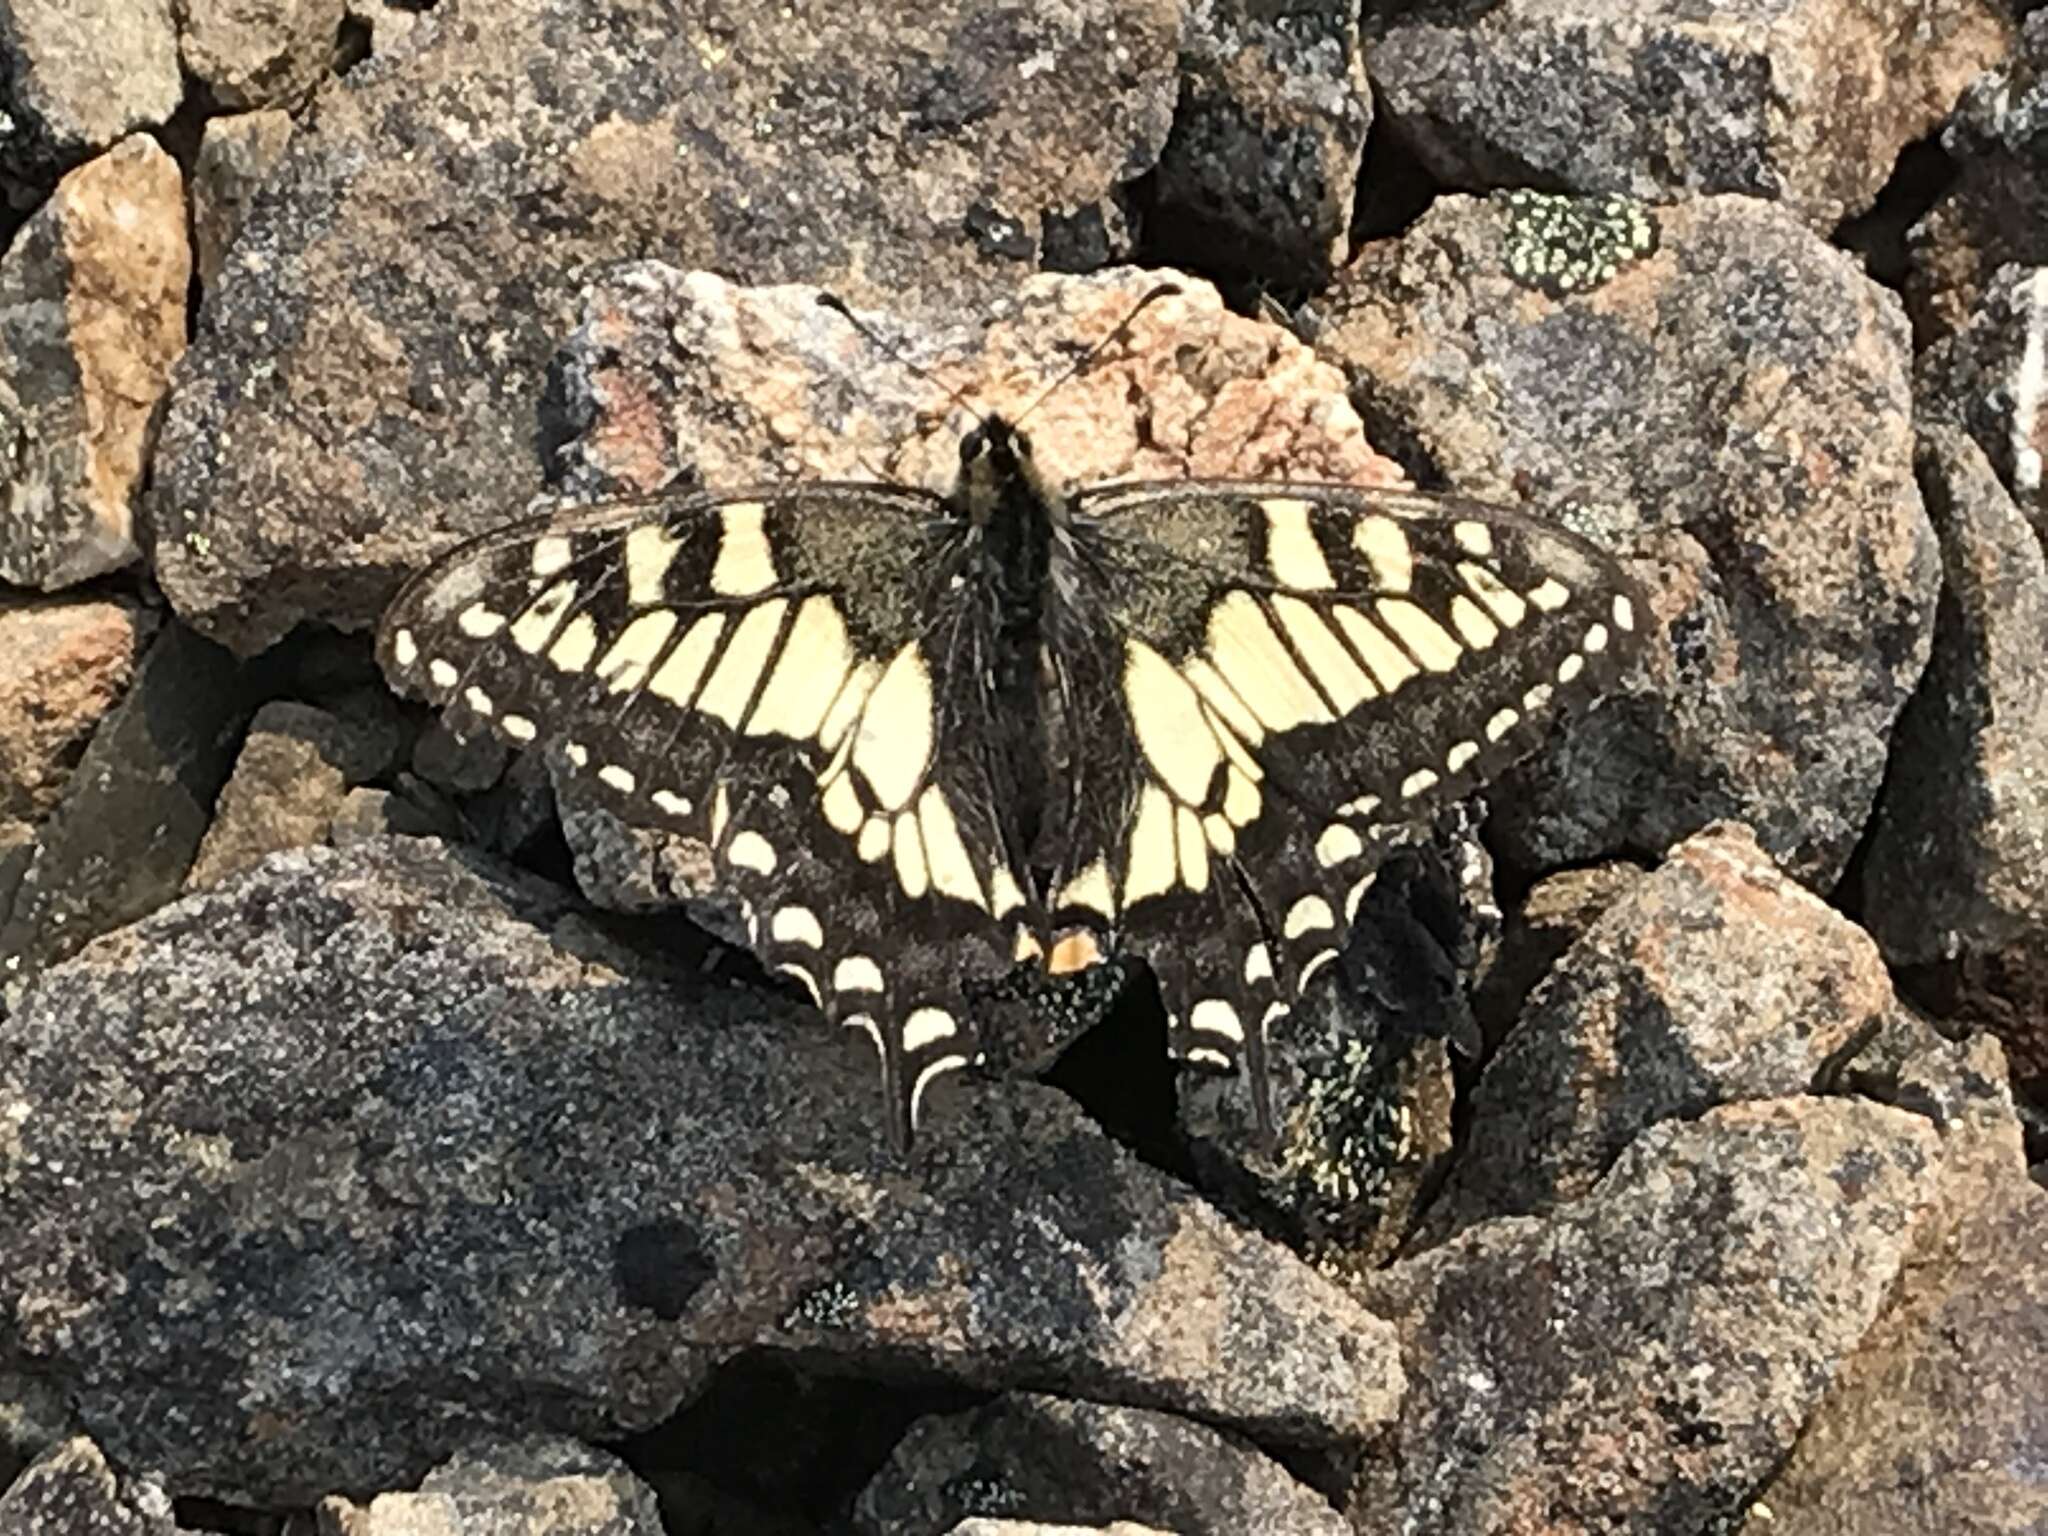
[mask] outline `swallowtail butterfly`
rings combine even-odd
[[[453,730],[551,746],[558,763],[626,821],[691,834],[705,842],[767,965],[794,978],[831,1019],[863,1029],[877,1048],[891,1137],[906,1148],[932,1080],[978,1058],[971,985],[1023,961],[1066,974],[1111,951],[1145,957],[1161,984],[1176,1058],[1246,1074],[1260,1125],[1268,1127],[1267,1033],[1340,952],[1393,830],[1414,825],[1529,750],[1563,713],[1594,700],[1633,650],[1646,608],[1625,569],[1589,542],[1523,514],[1439,494],[1276,481],[1109,483],[1070,492],[1037,473],[1026,435],[992,416],[962,439],[958,480],[949,495],[883,482],[792,483],[611,502],[511,526],[459,546],[405,584],[382,619],[378,654],[394,683],[439,705]]]

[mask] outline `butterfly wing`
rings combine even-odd
[[[1051,921],[1089,926],[1150,961],[1162,985],[1175,1055],[1215,1067],[1246,1067],[1261,1124],[1270,1124],[1264,1057],[1265,1034],[1344,944],[1393,828],[1420,821],[1533,747],[1559,716],[1596,698],[1631,654],[1646,607],[1620,563],[1582,539],[1512,511],[1423,493],[1341,487],[1186,483],[1105,487],[1077,498],[1049,643],[1053,704],[1065,750],[1051,867]]]
[[[957,577],[964,547],[938,498],[900,487],[832,484],[614,503],[513,526],[462,545],[408,582],[385,611],[378,656],[395,685],[436,703],[457,733],[488,731],[514,746],[547,745],[563,768],[626,821],[692,834],[710,847],[721,883],[739,896],[755,946],[770,966],[796,978],[832,1019],[865,1029],[879,1050],[891,1137],[906,1146],[928,1083],[979,1051],[960,987],[969,976],[999,974],[1011,960],[1004,923],[1024,902],[999,816],[988,733],[989,617]]]

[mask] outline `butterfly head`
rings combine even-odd
[[[985,526],[997,516],[1006,501],[1021,489],[1036,495],[1041,491],[1041,481],[1028,437],[1000,415],[989,415],[962,437],[960,444],[960,468],[956,501],[975,526]]]

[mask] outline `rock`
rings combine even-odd
[[[1037,1522],[974,1518],[963,1521],[952,1529],[948,1536],[1180,1536],[1180,1534],[1124,1521],[1116,1521],[1106,1526],[1086,1527],[1067,1525],[1049,1525]]]
[[[358,787],[346,792],[330,823],[326,837],[338,847],[348,847],[388,835],[452,837],[460,831],[454,816],[441,814],[438,807],[423,805],[409,796],[378,788]]]
[[[344,13],[344,0],[179,0],[181,58],[188,73],[207,87],[216,103],[229,111],[293,104],[303,99],[328,72]]]
[[[469,1446],[427,1474],[416,1491],[380,1493],[364,1505],[336,1495],[323,1500],[316,1511],[317,1536],[431,1536],[435,1533],[475,1533],[479,1536],[661,1536],[664,1530],[654,1493],[615,1457],[560,1437],[536,1436]]]
[[[287,700],[264,704],[256,713],[233,770],[216,803],[212,822],[185,882],[188,890],[208,889],[275,852],[322,842],[342,808],[347,791],[389,769],[401,745],[389,720],[347,718],[324,709]]]
[[[400,52],[413,41],[423,13],[409,0],[346,0],[346,27],[355,31],[364,54],[386,55]]]
[[[1774,868],[1747,828],[1717,825],[1678,846],[1664,865],[1617,897],[1541,983],[1471,1097],[1468,1136],[1444,1193],[1427,1215],[1427,1242],[1488,1217],[1543,1212],[1589,1191],[1619,1154],[1649,1127],[1727,1103],[1803,1093],[1896,1005],[1885,965],[1867,935]]]
[[[185,307],[190,268],[182,178],[175,162],[147,136],[137,136],[68,174],[0,258],[0,581],[52,591],[127,564],[137,557],[130,504],[143,483],[158,404],[185,343]]]
[[[2048,414],[2041,409],[2048,387],[2048,266],[1998,268],[1987,281],[1980,301],[1954,333],[1930,346],[1918,359],[1916,387],[1922,418],[1927,424],[1960,426],[1973,438],[2028,521],[2037,529],[2048,527],[2048,487],[2044,487],[2044,455],[2048,455]]]
[[[2037,947],[2048,930],[2048,664],[2040,639],[2048,630],[2048,564],[2039,538],[2012,502],[1974,441],[1953,427],[1925,430],[1918,461],[1923,492],[1943,548],[1944,578],[1929,666],[1893,735],[1891,767],[1863,863],[1862,904],[1870,930],[1894,966],[1922,965],[2015,946]]]
[[[181,102],[182,86],[171,0],[5,0],[0,5],[0,57],[9,61],[0,74],[0,197],[19,206],[31,206],[65,169],[106,149],[134,132],[166,123]]]
[[[1654,855],[1716,818],[1745,820],[1795,879],[1827,889],[1845,867],[1883,778],[1888,732],[1924,666],[1939,579],[1939,551],[1913,482],[1907,329],[1895,299],[1782,211],[1745,198],[1711,198],[1656,211],[1624,202],[1512,194],[1482,201],[1442,198],[1406,236],[1366,247],[1329,300],[1317,346],[1347,368],[1374,440],[1403,446],[1459,490],[1530,505],[1657,562],[1650,595],[1664,643],[1651,643],[1642,690],[1596,711],[1496,787],[1488,839],[1512,863],[1533,871],[1635,851]]]
[[[0,599],[0,655],[9,659],[0,674],[0,816],[38,820],[53,808],[90,734],[131,683],[140,655],[155,629],[156,616],[128,602],[105,600]]]
[[[2023,20],[2018,47],[2003,66],[1985,72],[1967,89],[1941,134],[1941,144],[1953,166],[1953,179],[1908,235],[1911,268],[1906,275],[1906,293],[1918,327],[1930,341],[1953,333],[1983,301],[1988,280],[2002,266],[2048,267],[2048,111],[2048,17],[2037,12]]]
[[[1170,0],[1080,0],[1052,11],[962,0],[936,16],[919,6],[795,10],[772,27],[740,27],[711,0],[620,10],[596,30],[577,0],[473,0],[460,14],[423,17],[412,45],[356,68],[322,100],[319,132],[294,143],[221,271],[169,412],[157,465],[154,562],[167,595],[187,621],[243,651],[258,649],[307,617],[360,628],[376,614],[398,577],[452,540],[512,518],[548,484],[547,448],[561,433],[547,364],[595,267],[651,251],[750,280],[825,282],[861,304],[887,295],[914,312],[974,314],[1083,231],[1104,230],[1104,260],[1123,256],[1122,188],[1153,166],[1171,121],[1179,8]]]
[[[7,1536],[178,1536],[171,1500],[163,1487],[151,1478],[118,1479],[93,1441],[79,1436],[53,1447],[0,1494],[0,1532]]]
[[[1351,1445],[1392,1413],[1401,1387],[1387,1328],[1281,1248],[1246,1233],[1103,1137],[1053,1091],[1030,1084],[957,1084],[934,1094],[928,1132],[908,1163],[887,1150],[866,1047],[778,997],[636,962],[616,944],[593,945],[552,889],[515,881],[430,842],[399,839],[344,850],[298,849],[113,935],[38,980],[9,1026],[0,1072],[8,1154],[0,1163],[0,1250],[9,1253],[0,1370],[31,1370],[58,1385],[122,1462],[160,1467],[182,1492],[256,1504],[301,1502],[334,1487],[402,1487],[478,1430],[612,1438],[663,1420],[730,1355],[767,1345],[852,1373],[908,1374],[995,1390],[1025,1388],[1176,1411],[1280,1441]]]
[[[854,1506],[856,1527],[875,1536],[942,1536],[970,1516],[1021,1518],[1083,1526],[1125,1519],[1194,1536],[1347,1536],[1347,1523],[1323,1498],[1293,1480],[1279,1464],[1212,1429],[1164,1413],[1015,1393],[973,1411],[919,1420]]]
[[[1928,1193],[1937,1137],[1919,1116],[1863,1102],[1797,1099],[1727,1105],[1643,1132],[1588,1195],[1549,1217],[1491,1220],[1362,1284],[1362,1293],[1401,1327],[1410,1383],[1398,1423],[1365,1454],[1347,1511],[1362,1536],[1403,1531],[1664,1533],[1726,1528],[1798,1441],[1802,1425],[1882,1307],[1909,1245],[1913,1213]]]
[[[245,725],[263,690],[260,668],[239,665],[226,652],[173,623],[162,630],[146,651],[124,698],[101,720],[37,842],[9,915],[0,924],[0,989],[11,1004],[26,979],[99,935],[151,912],[178,894],[210,822],[214,798],[229,775]]]
[[[430,784],[453,793],[474,794],[488,789],[502,778],[510,754],[506,746],[492,735],[458,739],[437,717],[423,729],[413,744],[411,769]]]
[[[1538,883],[1507,918],[1498,953],[1476,980],[1472,1005],[1490,1056],[1519,1017],[1533,989],[1604,912],[1644,877],[1644,871],[1632,863],[1614,863],[1561,872]]]
[[[1155,215],[1173,249],[1203,248],[1207,270],[1229,269],[1286,289],[1320,286],[1348,253],[1351,217],[1373,104],[1359,45],[1358,6],[1329,0],[1280,8],[1247,0],[1199,0],[1190,6],[1181,44],[1182,94],[1160,163]]]
[[[280,108],[212,118],[205,126],[192,176],[192,219],[196,270],[202,290],[211,291],[222,269],[227,251],[239,233],[257,190],[267,182],[289,145],[294,125],[290,114]]]
[[[1703,9],[1684,0],[1505,0],[1482,8],[1433,5],[1368,6],[1370,66],[1388,124],[1439,181],[1460,188],[1531,186],[1570,193],[1614,193],[1652,201],[1729,192],[1773,199],[1819,234],[1870,205],[1904,147],[1933,130],[1977,73],[2000,60],[2013,27],[1996,0],[1936,0],[1910,8],[1863,0],[1734,0]]]
[[[2038,1531],[2048,1520],[2048,1491],[2031,1471],[2042,1444],[2039,1385],[2048,1371],[2048,1193],[2028,1179],[2020,1135],[1996,1045],[1981,1037],[1968,1047],[1924,1042],[1893,1066],[1892,1090],[1903,1104],[1919,1101],[1943,1129],[1942,1196],[1919,1220],[1890,1304],[1840,1371],[1742,1530],[1746,1536],[1870,1536],[1905,1530],[1984,1533]]]

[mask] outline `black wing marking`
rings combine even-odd
[[[1271,1124],[1264,1069],[1265,1033],[1341,948],[1395,829],[1422,820],[1532,748],[1563,713],[1597,698],[1632,652],[1648,609],[1620,563],[1580,538],[1509,510],[1421,493],[1312,485],[1179,483],[1103,487],[1076,500],[1066,586],[1076,596],[1055,611],[1050,640],[1057,709],[1072,722],[1058,845],[1049,851],[1052,921],[1090,925],[1154,964],[1167,1002],[1175,1055],[1216,1067],[1245,1066],[1261,1123]]]
[[[888,486],[828,484],[616,503],[522,523],[464,544],[409,581],[387,609],[379,633],[379,658],[394,683],[437,704],[458,734],[487,729],[514,746],[545,744],[579,782],[626,821],[692,834],[710,846],[720,880],[741,899],[756,946],[769,966],[795,977],[833,1020],[864,1028],[878,1048],[892,1138],[906,1146],[928,1083],[980,1053],[961,983],[1009,964],[1005,931],[1024,904],[981,744],[987,613],[955,582],[962,542],[937,497]]]

